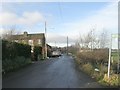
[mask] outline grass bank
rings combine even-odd
[[[112,67],[111,65],[110,75],[109,79],[107,76],[108,66],[106,64],[106,63],[108,60],[107,58],[103,52],[97,53],[88,52],[90,53],[87,52],[83,52],[85,53],[79,53],[75,55],[74,54],[75,61],[77,65],[78,68],[89,75],[93,78],[96,79],[97,82],[104,86],[115,87],[119,87],[120,85],[120,80],[119,76],[120,78],[120,73],[118,76],[118,74],[113,72],[113,69],[112,71],[114,64]],[[101,57],[97,57],[100,55],[101,55]],[[96,54],[98,55],[95,55]],[[104,59],[103,57],[104,56]]]

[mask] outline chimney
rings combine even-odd
[[[25,38],[26,37],[28,33],[25,31],[24,34]]]

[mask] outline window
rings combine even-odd
[[[38,39],[38,44],[42,44],[42,43],[41,39]]]
[[[31,53],[33,53],[34,47],[31,47]]]
[[[29,40],[28,44],[29,42],[29,45],[33,46],[33,40]]]
[[[23,45],[24,44],[27,44],[27,41],[26,40],[22,40]]]
[[[18,42],[18,40],[13,41],[16,42]]]

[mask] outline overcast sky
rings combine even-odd
[[[10,3],[4,2],[6,3],[2,3],[2,8],[0,12],[0,29],[1,27],[0,33],[4,31],[8,28],[14,25],[15,25],[16,29],[21,31],[22,32],[26,31],[29,33],[40,33],[44,32],[44,26],[45,20],[47,23],[47,43],[49,43],[51,45],[55,45],[64,46],[66,45],[66,41],[67,35],[69,38],[69,43],[76,43],[74,42],[78,39],[79,35],[84,35],[90,30],[93,28],[97,29],[96,30],[96,34],[98,34],[102,32],[104,30],[102,29],[107,30],[108,34],[114,34],[118,33],[118,3],[116,2],[8,2]],[[117,41],[115,38],[114,41],[113,48],[117,47]],[[111,0],[106,0],[109,1],[113,1]]]

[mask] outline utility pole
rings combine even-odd
[[[111,55],[112,43],[112,35],[109,37],[111,38],[110,43],[109,51],[109,55],[108,68],[108,77],[109,79],[110,71],[110,67]]]
[[[119,71],[120,67],[119,69],[120,65],[120,34],[118,32],[118,63],[117,68],[117,72],[119,75]]]
[[[55,52],[57,50],[56,41],[55,42]]]
[[[47,58],[47,31],[46,24],[46,20],[45,22],[45,58]]]
[[[67,56],[68,54],[68,35],[67,37]]]

